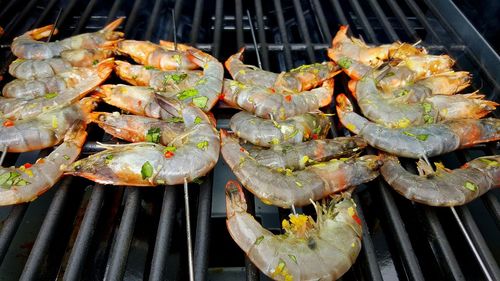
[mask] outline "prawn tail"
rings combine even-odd
[[[97,66],[97,73],[99,77],[100,78],[104,80],[105,79],[110,75],[113,70],[115,66],[114,58],[109,58],[100,62]]]
[[[75,143],[79,147],[81,147],[84,143],[86,139],[87,135],[86,128],[87,126],[85,121],[83,120],[76,120],[66,133],[64,138],[64,142],[71,142]]]
[[[100,31],[101,33],[105,33],[114,31],[115,30],[122,24],[125,19],[125,17],[122,17],[118,18],[107,25],[101,30]]]
[[[496,108],[499,104],[493,101],[488,100],[484,100],[484,95],[477,94],[475,91],[474,93],[462,95],[472,103],[472,106],[469,106],[470,114],[470,118],[478,119],[485,116],[486,115],[490,112],[496,109]]]
[[[339,30],[336,34],[332,41],[332,46],[334,46],[334,47],[344,40],[346,39],[347,35],[348,25],[344,25],[340,26]]]
[[[89,123],[89,120],[91,112],[92,111],[97,107],[98,102],[100,99],[100,97],[93,95],[94,96],[86,97],[84,98],[79,101],[79,105],[81,109],[84,113],[84,117],[85,115],[87,120]]]
[[[203,68],[205,63],[209,62],[210,61],[217,61],[215,58],[210,55],[209,54],[197,49],[193,48],[191,50],[190,48],[187,52],[189,55],[189,60],[193,63]]]
[[[28,32],[27,33],[28,36],[35,40],[38,40],[49,37],[53,29],[53,35],[57,34],[58,32],[57,28],[54,28],[54,25],[52,24],[40,28],[34,29]]]
[[[113,51],[113,53],[117,49],[119,42],[123,41],[123,39],[116,39],[118,40],[113,40],[107,41],[100,45],[99,48],[105,50]]]
[[[226,184],[225,188],[226,198],[226,204],[227,214],[228,218],[233,216],[237,213],[246,212],[247,210],[247,205],[244,193],[242,188],[239,182],[233,180],[229,180]]]
[[[101,98],[108,98],[113,92],[116,87],[116,85],[110,84],[104,84],[106,85],[102,85],[96,88],[93,93],[93,96]]]

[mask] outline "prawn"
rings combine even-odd
[[[26,80],[31,79],[35,79],[51,77],[64,72],[69,71],[73,68],[70,63],[60,58],[49,58],[51,59],[35,60],[17,59],[9,65],[9,74],[16,78]]]
[[[265,149],[252,145],[243,147],[248,151],[249,155],[259,163],[271,168],[280,169],[289,169],[293,170],[302,169],[307,165],[330,160],[334,158],[349,157],[361,151],[368,144],[360,137],[338,137],[333,139],[313,140],[293,145],[278,145],[270,149]]]
[[[243,54],[245,48],[241,48],[239,52],[233,55],[226,60],[225,65],[233,79],[246,85],[258,85],[262,87],[271,88],[279,92],[299,92],[306,91],[321,85],[324,81],[333,77],[339,72],[337,66],[332,62],[317,63],[298,67],[287,72],[283,72],[279,74],[263,70],[252,65],[247,65],[242,62]]]
[[[136,62],[143,65],[153,67],[162,70],[177,70],[181,69],[192,70],[200,67],[192,61],[190,54],[186,51],[167,50],[161,46],[148,41],[125,40],[118,43],[117,47],[117,51],[121,54],[129,56]]]
[[[85,122],[80,120],[75,120],[64,136],[64,141],[46,157],[38,159],[34,165],[28,163],[19,167],[0,168],[0,206],[17,204],[32,201],[52,187],[61,177],[65,168],[76,160],[80,153],[87,135]]]
[[[102,61],[113,56],[114,52],[112,50],[99,48],[100,49],[75,49],[63,51],[60,55],[62,59],[68,62],[75,67],[91,67],[98,64]]]
[[[166,122],[166,121],[148,117],[133,115],[121,114],[117,112],[110,113],[108,112],[92,112],[89,119],[107,132],[115,137],[131,142],[145,142],[147,141],[166,145],[184,132],[184,123],[179,120],[179,122]]]
[[[361,40],[353,37],[351,38],[347,36],[348,26],[344,25],[339,30],[332,41],[332,47],[328,49],[328,56],[334,61],[342,67],[351,60],[355,60],[365,65],[373,67],[377,67],[390,58],[395,59],[401,59],[411,55],[424,55],[427,53],[425,49],[416,47],[405,43],[396,42],[391,44],[376,46],[370,46],[366,44]],[[347,57],[350,60],[346,60]]]
[[[44,96],[51,93],[49,96],[53,96],[58,93],[62,93],[74,88],[81,89],[86,88],[91,84],[99,84],[92,81],[97,80],[104,80],[106,75],[112,70],[112,63],[110,62],[100,67],[88,68],[73,68],[69,71],[64,72],[51,77],[29,80],[16,79],[6,84],[2,90],[3,96],[8,98],[27,99],[32,99]],[[99,78],[100,74],[104,78]]]
[[[236,176],[246,188],[266,204],[287,208],[294,206],[304,206],[310,204],[310,200],[319,200],[333,193],[342,191],[349,187],[357,185],[372,180],[378,176],[379,161],[377,156],[371,155],[338,160],[334,159],[327,162],[322,162],[308,166],[301,170],[292,171],[288,167],[276,169],[266,166],[250,156],[248,152],[240,146],[238,138],[229,135],[221,129],[221,151],[225,161]]]
[[[66,174],[80,176],[104,184],[142,186],[154,186],[162,184],[170,185],[183,183],[185,179],[191,181],[208,173],[215,165],[218,160],[220,148],[220,139],[218,133],[211,123],[207,115],[198,107],[185,105],[175,100],[157,96],[159,104],[174,115],[184,120],[185,130],[180,136],[170,142],[168,146],[152,143],[139,143],[120,145],[105,146],[106,150],[92,155],[76,162],[66,170]]]
[[[308,113],[292,117],[286,120],[280,121],[276,121],[269,119],[263,119],[241,110],[230,118],[230,128],[241,138],[253,144],[264,147],[269,147],[280,144],[296,144],[313,139],[321,139],[325,138],[331,125],[329,118],[323,114],[316,114]]]
[[[116,61],[116,65],[115,72],[122,80],[126,81],[135,86],[147,86],[159,91],[174,93],[193,87],[202,76],[202,72],[197,70],[187,71],[163,71],[141,65],[133,65],[124,61]]]
[[[32,99],[18,98],[0,98],[0,114],[1,118],[5,118],[13,120],[20,120],[35,116],[46,111],[69,104],[73,103],[86,95],[105,80],[112,72],[114,64],[113,59],[111,58],[92,68],[81,69],[81,71],[89,73],[86,79],[82,79],[81,83],[78,83],[78,87],[74,87],[61,92],[57,92],[47,93],[43,96]]]
[[[441,123],[429,124],[405,128],[387,128],[381,125],[373,123],[354,112],[352,105],[345,95],[342,94],[337,97],[337,111],[340,121],[346,129],[364,138],[371,146],[398,156],[412,158],[416,159],[440,155],[449,152],[468,147],[481,143],[500,140],[500,120],[495,118],[450,120]]]
[[[479,157],[467,163],[458,169],[452,170],[446,168],[440,163],[435,163],[436,171],[431,166],[421,159],[417,164],[419,175],[412,174],[403,168],[396,157],[387,155],[383,155],[384,163],[381,169],[381,172],[385,180],[399,193],[410,200],[433,206],[454,206],[463,205],[477,198],[491,189],[500,186],[500,156],[496,155],[492,156]]]
[[[53,29],[55,34],[57,31],[52,24],[50,25],[29,31],[14,39],[11,45],[11,50],[17,57],[27,59],[46,59],[58,56],[65,50],[84,49],[93,49],[113,46],[123,37],[123,33],[114,31],[116,29],[120,26],[124,19],[125,18],[118,18],[99,31],[91,33],[85,33],[70,37],[59,41],[51,42],[36,41],[49,36]]]
[[[335,280],[341,277],[354,263],[361,249],[362,228],[360,220],[356,212],[356,206],[352,199],[336,199],[324,204],[314,203],[317,216],[316,222],[311,216],[291,214],[289,220],[283,220],[282,224],[286,234],[276,235],[263,227],[247,211],[247,205],[242,188],[237,182],[229,181],[225,186],[227,218],[226,222],[228,230],[232,238],[255,265],[266,275],[276,280]]]
[[[264,118],[275,118],[279,120],[283,120],[298,115],[314,111],[331,103],[332,99],[334,84],[333,79],[329,79],[324,81],[321,87],[307,91],[291,94],[284,92],[275,92],[271,89],[258,86],[245,85],[236,81],[228,80],[224,83],[222,99],[231,106],[241,108],[258,116]]]
[[[66,133],[73,123],[78,120],[87,120],[88,115],[96,106],[96,98],[85,98],[75,104],[45,112],[33,118],[17,121],[5,120],[0,128],[0,146],[8,146],[8,152],[24,152],[42,149],[56,145],[62,141]]]
[[[484,100],[484,95],[480,95],[475,93],[464,95],[435,95],[425,98],[421,101],[412,103],[402,102],[397,98],[384,98],[382,94],[377,87],[374,77],[366,77],[356,83],[355,95],[361,110],[367,119],[391,128],[404,128],[411,126],[434,123],[446,120],[471,119],[479,119],[495,109],[498,104],[492,101]]]

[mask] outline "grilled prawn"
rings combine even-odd
[[[343,125],[352,132],[362,137],[372,146],[379,149],[399,156],[418,159],[420,158],[440,155],[445,153],[472,146],[476,144],[481,143],[500,140],[500,120],[495,118],[450,120],[441,123],[429,124],[405,128],[387,128],[381,125],[373,123],[354,112],[352,105],[345,95],[342,94],[337,97],[337,111],[340,120]]]
[[[47,95],[47,98],[54,97],[58,94],[63,93],[67,93],[73,91],[88,91],[99,84],[106,79],[111,72],[113,67],[113,62],[109,60],[91,68],[73,68],[69,71],[61,73],[51,77],[29,80],[16,79],[6,84],[2,90],[3,96],[9,98],[17,98],[14,100],[33,99],[39,97],[43,97]]]
[[[337,160],[337,159],[308,166],[302,170],[292,171],[288,167],[275,169],[260,163],[241,147],[237,138],[229,135],[222,129],[221,134],[221,151],[225,161],[233,172],[246,188],[265,203],[289,209],[293,206],[302,206],[310,204],[310,199],[317,200],[324,198],[333,193],[342,191],[349,187],[357,185],[372,180],[378,176],[379,161],[377,156],[369,155],[356,158]]]
[[[36,60],[17,59],[9,65],[9,74],[16,78],[25,80],[30,79],[35,79],[51,77],[64,72],[69,71],[73,68],[70,63],[60,58],[48,58],[50,59]]]
[[[193,62],[191,56],[187,51],[177,50],[170,50],[154,43],[146,41],[125,40],[118,43],[117,51],[122,54],[130,56],[137,63],[147,66],[154,67],[161,70],[174,70],[185,69],[190,70],[198,68],[198,65]],[[190,50],[195,48],[189,47]]]
[[[338,137],[333,139],[313,140],[293,145],[279,145],[269,149],[264,149],[251,145],[244,147],[252,157],[259,163],[271,168],[280,169],[289,169],[293,170],[302,169],[307,165],[330,160],[334,158],[347,157],[351,156],[365,148],[367,144],[361,137]]]
[[[189,71],[183,71],[181,70],[177,71],[171,70],[167,71],[163,71],[140,65],[133,65],[124,61],[116,61],[115,73],[123,80],[128,82],[133,85],[138,86],[145,86],[153,88],[154,90],[171,93],[177,93],[190,88],[194,87],[201,77],[203,73],[200,71],[195,70]]]
[[[280,121],[276,121],[269,119],[263,119],[255,116],[245,111],[241,111],[231,117],[230,124],[231,128],[239,137],[256,145],[266,147],[279,144],[296,144],[313,139],[321,139],[325,137],[331,125],[328,117],[322,114],[314,114],[308,113],[292,117],[286,120]]]
[[[356,83],[355,95],[361,110],[366,117],[374,122],[390,128],[404,128],[410,126],[435,123],[446,120],[473,119],[479,119],[495,109],[498,104],[492,101],[484,100],[484,96],[475,93],[464,95],[433,95],[422,100],[423,101],[409,103],[396,98],[385,98],[377,87],[375,77],[368,76]]]
[[[244,47],[239,52],[229,57],[225,64],[233,79],[246,85],[257,85],[262,87],[271,88],[279,92],[286,92],[291,93],[307,91],[320,85],[326,80],[331,78],[339,72],[337,66],[332,62],[317,63],[298,67],[287,72],[283,72],[279,74],[263,70],[252,65],[247,65],[242,62]]]
[[[231,181],[226,184],[226,193],[227,227],[232,238],[258,268],[266,275],[276,280],[336,280],[349,270],[359,254],[361,247],[362,227],[356,212],[356,206],[351,199],[333,200],[323,205],[318,203],[314,204],[317,215],[317,220],[305,215],[290,215],[290,220],[283,220],[282,225],[287,233],[280,235],[275,235],[260,225],[247,211],[247,206],[241,186],[235,182]]]
[[[436,163],[436,171],[425,162],[421,160],[417,163],[418,167],[419,175],[412,174],[403,168],[396,157],[385,155],[381,172],[387,182],[399,193],[408,199],[431,206],[452,206],[463,205],[477,198],[491,189],[500,186],[500,156],[496,155],[492,156],[479,157],[467,163],[458,169],[452,170],[445,168],[441,163]]]
[[[84,79],[72,81],[77,83],[78,87],[73,87],[63,91],[47,93],[44,96],[31,99],[21,98],[0,98],[0,118],[4,118],[14,120],[19,120],[29,118],[37,115],[46,111],[73,103],[83,97],[104,81],[111,74],[114,64],[113,59],[109,59],[92,68],[82,68],[80,73],[84,73]],[[82,77],[74,77],[77,79]]]
[[[91,121],[97,124],[108,133],[118,138],[126,140],[130,142],[145,142],[147,141],[166,145],[183,133],[185,128],[182,120],[176,120],[179,122],[170,122],[153,118],[135,115],[120,114],[117,112],[112,113],[104,112],[92,112],[90,117]]]
[[[241,108],[258,116],[264,118],[273,118],[277,120],[284,120],[291,117],[315,111],[331,103],[332,99],[334,84],[333,79],[326,80],[321,87],[307,91],[292,94],[283,92],[275,92],[271,89],[253,85],[245,85],[239,82],[226,79],[224,84],[222,97],[224,101],[231,106]]]
[[[72,124],[78,120],[87,120],[89,114],[96,106],[96,98],[85,98],[75,104],[45,112],[33,118],[16,121],[7,120],[3,121],[3,126],[0,126],[0,147],[8,146],[8,152],[23,152],[36,150],[54,146],[61,142],[66,133]]]
[[[65,173],[84,177],[102,184],[145,186],[154,186],[162,184],[182,184],[185,178],[190,181],[207,174],[215,165],[218,159],[220,147],[219,134],[211,124],[206,114],[200,109],[194,106],[187,106],[173,99],[168,99],[157,95],[158,103],[173,115],[183,120],[185,128],[182,134],[173,140],[166,146],[153,143],[140,143],[106,146],[107,149],[75,162]]]
[[[17,57],[27,59],[46,59],[58,56],[65,50],[84,49],[93,49],[115,45],[117,41],[123,37],[123,33],[114,31],[123,22],[124,18],[119,18],[112,22],[102,29],[96,32],[81,34],[58,41],[52,42],[48,42],[36,41],[43,38],[48,37],[53,29],[53,25],[50,25],[29,31],[13,40],[11,47],[12,51]]]
[[[8,168],[0,167],[0,206],[16,204],[32,201],[52,187],[59,179],[63,174],[64,168],[74,162],[79,155],[87,135],[86,130],[86,122],[77,119],[71,126],[64,136],[64,141],[46,157],[38,159],[34,165],[28,164],[18,167],[12,167]]]

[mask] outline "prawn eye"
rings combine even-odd
[[[427,179],[431,179],[434,178],[434,174],[432,172],[431,174],[427,174],[426,177]]]
[[[307,244],[308,248],[310,248],[312,250],[316,249],[316,247],[317,245],[315,240],[311,237],[309,238],[308,239]]]
[[[78,165],[74,167],[74,170],[77,171],[81,169],[81,165]]]

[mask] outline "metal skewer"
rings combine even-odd
[[[175,11],[173,8],[171,11],[172,16],[173,28],[173,36],[174,46],[174,50],[177,51],[177,47],[176,30],[176,26]]]
[[[8,149],[8,145],[5,145],[2,149],[2,155],[0,157],[0,165],[1,167],[3,163],[7,153]]]
[[[256,51],[256,55],[259,68],[262,69],[262,64],[258,48],[254,29],[249,10],[247,9],[246,13],[247,13],[248,20],[250,27],[250,29],[254,46],[254,47]]]
[[[188,256],[189,278],[190,281],[194,281],[193,255],[192,250],[192,239],[191,235],[190,218],[189,198],[188,191],[188,185],[187,180],[188,179],[184,178],[184,192],[185,210],[186,226],[187,240]]]

